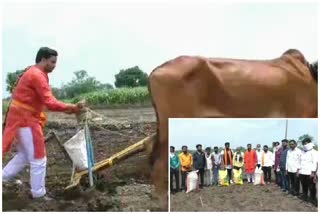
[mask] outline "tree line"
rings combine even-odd
[[[64,84],[60,87],[52,87],[53,94],[59,99],[72,99],[82,94],[98,91],[106,90],[110,90],[115,89],[113,85],[109,83],[103,83],[92,76],[90,76],[86,70],[79,70],[74,72],[74,78],[68,83]],[[121,69],[115,76],[115,83],[114,81],[115,88],[126,88],[143,87],[147,86],[148,78],[148,74],[142,71],[138,66],[136,66],[129,68],[125,69]],[[14,72],[9,72],[6,77],[6,90],[12,94],[16,83],[18,79],[23,73],[26,69],[21,69]]]
[[[310,138],[315,145],[314,149],[317,150],[318,150],[318,146],[317,142],[314,141],[314,137],[309,134],[302,134],[297,140],[295,139],[297,143],[297,147],[301,149],[302,149],[302,143],[303,139],[308,138]],[[191,153],[197,152],[195,148],[190,148],[188,145],[188,151]],[[202,145],[203,152],[207,147],[208,147],[212,150],[210,151],[213,152],[213,147]],[[241,146],[239,147],[241,152],[244,152],[248,149],[245,147]],[[177,154],[181,153],[182,152],[181,148],[175,148]],[[218,146],[219,152],[220,152],[226,148],[220,146],[219,148]],[[259,143],[255,144],[252,144],[252,148],[255,149],[256,145],[259,144]],[[268,145],[269,149],[269,151],[273,151],[271,145]],[[263,144],[261,144],[261,150],[263,150]],[[235,151],[237,149],[235,148],[231,149]],[[281,141],[279,141],[280,143],[281,145]],[[292,139],[287,139],[290,140]],[[289,148],[289,145],[288,146]]]

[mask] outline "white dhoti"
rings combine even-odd
[[[212,169],[205,169],[204,178],[204,185],[212,185],[213,183],[213,173]]]
[[[17,143],[17,148],[18,152],[17,153],[12,160],[10,160],[8,164],[3,168],[2,173],[2,178],[4,182],[12,180],[17,174],[23,170],[26,165],[30,165],[30,181],[31,191],[33,198],[38,198],[44,196],[46,193],[45,185],[46,167],[47,158],[37,159],[34,158],[34,148],[32,132],[31,128],[27,127],[19,128],[17,134],[16,138],[18,142]]]

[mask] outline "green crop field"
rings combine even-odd
[[[137,87],[133,88],[120,88],[107,90],[97,91],[79,95],[71,99],[66,99],[62,102],[71,103],[76,103],[83,99],[85,99],[88,105],[92,107],[118,107],[130,105],[139,106],[150,105],[151,101],[147,87]],[[2,108],[2,113],[4,114],[8,107],[9,101],[3,99]]]
[[[83,99],[85,99],[88,104],[92,106],[107,106],[122,105],[133,104],[131,105],[145,104],[150,103],[150,98],[149,93],[147,87],[137,87],[135,88],[121,88],[109,90],[97,91],[80,95],[76,97],[71,100],[70,99],[71,103],[76,103]]]

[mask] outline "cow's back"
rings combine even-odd
[[[317,85],[310,72],[307,65],[292,57],[283,56],[273,60],[259,61],[195,57],[179,57],[160,67],[153,71],[150,76],[150,91],[157,109],[159,120],[164,116],[173,117],[238,117],[242,118],[253,117],[259,118],[268,117],[290,117],[294,118],[299,117],[317,117]]]

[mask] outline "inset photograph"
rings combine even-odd
[[[254,211],[287,212],[317,212],[318,190],[318,125],[316,119],[217,119],[191,118],[175,119],[171,118],[169,122],[170,166],[170,211],[202,211],[221,212],[225,211],[232,212]]]

